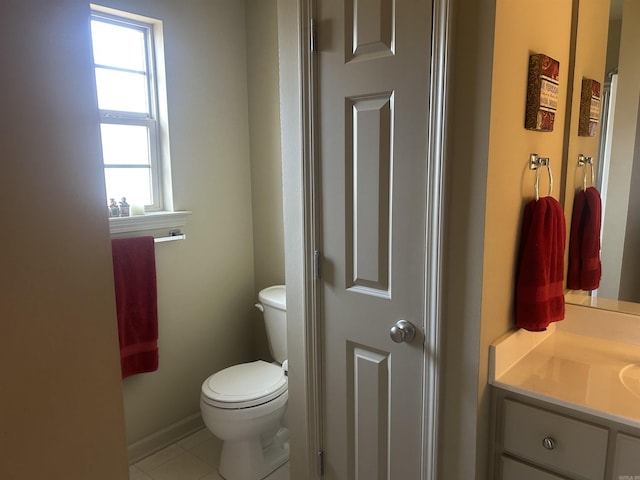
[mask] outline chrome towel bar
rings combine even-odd
[[[549,157],[539,157],[536,153],[530,154],[529,170],[535,170],[536,174],[534,186],[535,192],[535,196],[536,202],[539,198],[539,167],[546,167],[548,171],[549,179],[549,191],[548,195],[551,196],[553,189],[553,178],[550,163]]]
[[[583,191],[587,189],[587,176],[586,169],[588,165],[590,167],[591,179],[591,187],[595,186],[594,158],[592,157],[583,155],[581,152],[578,156],[578,167],[584,168],[583,175]]]
[[[179,240],[182,240],[186,239],[186,234],[184,234],[179,230],[172,230],[169,232],[169,236],[161,237],[155,237],[154,239],[154,243],[160,243]]]

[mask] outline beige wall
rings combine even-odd
[[[108,0],[103,4],[163,20],[164,26],[169,118],[175,208],[194,211],[186,227],[187,241],[159,245],[156,249],[158,269],[160,333],[160,369],[154,374],[141,375],[125,380],[125,407],[129,445],[137,442],[191,416],[199,421],[199,394],[201,381],[215,371],[235,363],[269,356],[262,317],[254,307],[258,291],[266,286],[284,282],[284,260],[282,210],[282,181],[280,151],[276,1],[193,0],[179,5],[170,0],[157,1]]]
[[[170,0],[110,0],[107,5],[163,20],[174,198],[175,208],[193,211],[186,228],[188,240],[156,246],[158,276],[160,336],[160,369],[155,373],[135,376],[125,380],[125,406],[129,444],[139,441],[192,415],[199,421],[199,396],[201,383],[207,376],[224,367],[254,358],[253,334],[259,318],[253,313],[255,300],[249,118],[244,2],[229,0],[203,1],[195,0],[178,4]]]
[[[259,0],[245,2],[190,0],[187,5],[165,0],[110,0],[107,4],[164,20],[175,208],[194,211],[186,229],[188,240],[157,246],[160,323],[160,371],[128,378],[124,383],[128,442],[132,444],[198,412],[199,385],[206,375],[229,364],[253,357],[254,295],[262,286],[282,280],[282,240],[267,218],[280,223],[279,147],[272,131],[259,132],[264,118],[277,123],[275,105],[260,94],[276,82],[274,71],[256,67],[274,48],[271,30],[259,33],[260,15],[273,16]],[[516,249],[522,204],[532,194],[532,174],[524,167],[531,151],[553,157],[555,177],[559,177],[562,132],[557,119],[554,133],[528,132],[523,127],[528,50],[546,53],[562,61],[561,79],[567,79],[568,40],[559,24],[569,21],[569,13],[556,2],[461,0],[457,3],[450,161],[448,167],[451,197],[447,257],[445,417],[443,479],[483,478],[486,467],[489,410],[486,401],[486,362],[489,343],[513,326],[512,303]],[[20,210],[9,210],[9,228],[24,233],[8,243],[10,258],[27,258],[27,263],[3,265],[3,290],[11,301],[6,311],[19,320],[8,333],[16,338],[29,336],[29,347],[51,355],[19,365],[2,359],[23,374],[9,377],[10,387],[34,394],[37,387],[23,383],[25,377],[46,385],[48,370],[33,373],[41,367],[65,372],[74,363],[74,375],[55,378],[69,386],[55,391],[74,408],[39,401],[43,419],[53,412],[66,427],[47,432],[40,440],[55,470],[69,467],[63,455],[73,453],[73,468],[84,468],[76,453],[86,447],[87,468],[101,465],[101,459],[87,453],[99,451],[114,461],[100,469],[105,478],[123,478],[122,419],[106,224],[100,215],[103,199],[94,198],[101,181],[98,167],[85,164],[80,148],[95,154],[94,142],[81,147],[75,134],[80,125],[60,126],[64,134],[49,135],[47,116],[31,115],[22,123],[2,122],[3,146],[12,138],[6,159],[48,158],[56,161],[37,165],[49,181],[33,180],[32,162],[10,162],[2,191],[3,205],[14,205],[17,198],[26,200]],[[2,398],[2,409],[12,408],[21,413],[10,426],[10,443],[0,430],[0,446],[18,460],[25,453],[16,442],[32,430],[26,416],[37,410],[23,407],[25,397]],[[66,195],[85,200],[69,206],[83,225],[64,216],[50,221],[51,201]],[[24,33],[36,34],[12,16],[10,30],[2,6],[0,10],[0,35],[12,45]],[[41,51],[23,51],[7,60],[12,50],[0,50],[3,65],[21,64],[28,80],[39,82],[27,60]],[[9,111],[17,119],[39,89],[37,84],[25,95],[24,88]],[[70,95],[64,82],[55,88],[59,103],[45,95],[48,112],[58,112]],[[105,400],[99,417],[95,417],[95,399],[89,412],[77,406],[85,394],[94,397],[98,390]],[[74,58],[55,56],[70,49],[52,46],[51,55],[33,60],[41,68],[43,58],[72,62]],[[92,179],[90,191],[67,178],[70,170]],[[7,358],[23,357],[25,342],[16,341],[14,348],[0,349]],[[22,87],[24,77],[2,77],[2,90]],[[17,144],[27,133],[26,122],[42,141]],[[62,220],[62,234],[42,242],[41,231],[55,231]],[[68,445],[52,445],[65,430],[73,436]],[[60,277],[57,257],[76,275]],[[77,336],[51,326],[69,322]],[[85,309],[77,312],[78,300],[69,291],[83,294]],[[64,22],[78,22],[78,11],[66,12]],[[546,9],[555,13],[538,22],[530,20]],[[89,355],[85,363],[71,362],[70,355]],[[71,138],[69,152],[57,139]],[[86,339],[93,347],[84,350],[77,339]],[[493,51],[494,13],[498,22]],[[54,75],[60,65],[46,63]],[[42,309],[31,299],[43,298]],[[102,374],[97,385],[92,372]],[[34,285],[27,294],[22,285]],[[85,136],[95,140],[96,130]],[[28,453],[34,445],[30,434]]]
[[[253,211],[255,279],[257,291],[268,286],[284,282],[283,208],[282,199],[282,165],[280,143],[280,109],[278,59],[277,16],[276,0],[246,0],[247,64],[250,130],[252,203]]]
[[[482,295],[482,269],[488,142],[495,6],[494,0],[462,0],[457,2],[453,22],[455,50],[451,58],[452,65],[451,106],[449,121],[449,146],[446,173],[449,190],[446,214],[447,236],[445,243],[445,261],[446,283],[444,289],[443,329],[446,342],[444,348],[444,381],[440,478],[453,480],[480,479],[485,477],[483,467],[486,455],[486,438],[478,435],[478,374],[479,362],[484,353],[479,350],[480,314]]]
[[[603,80],[606,44],[587,37],[596,30],[606,35],[609,2],[598,2],[596,12],[591,7],[592,0],[581,0],[580,23],[588,26],[579,32],[577,42],[591,49],[589,57],[577,54],[573,82],[569,67],[570,59],[572,8],[571,2],[498,0],[495,4],[495,24],[492,68],[489,142],[487,151],[486,204],[482,275],[481,327],[479,348],[477,414],[476,477],[486,476],[489,433],[488,348],[492,342],[515,327],[514,296],[522,211],[525,203],[533,198],[535,173],[528,169],[529,155],[535,153],[550,158],[555,182],[553,196],[559,198],[564,187],[563,168],[565,134],[577,138],[577,123],[578,99],[572,102],[571,121],[567,117],[567,95],[579,95],[582,76]],[[527,83],[528,58],[530,53],[544,53],[560,61],[560,105],[556,115],[554,131],[545,133],[526,130],[523,126]],[[582,138],[568,146],[568,156],[577,158],[577,151],[597,157],[597,140]],[[544,170],[540,177],[540,195],[548,194],[548,177]],[[574,174],[575,167],[570,160],[567,176]]]
[[[261,288],[285,283],[284,264],[284,235],[283,216],[282,163],[280,143],[280,105],[278,59],[278,32],[276,0],[246,0],[247,65],[250,131],[251,185],[253,222],[253,240],[255,285],[256,297]],[[256,353],[260,358],[270,358],[261,314],[255,309],[255,331]]]
[[[199,393],[202,380],[218,369],[263,355],[267,348],[260,317],[253,308],[259,288],[284,281],[281,176],[279,134],[275,2],[239,2],[232,0],[192,0],[178,4],[170,0],[105,0],[100,4],[163,20],[175,210],[192,210],[186,229],[188,240],[157,245],[160,368],[155,372],[120,380],[107,225],[103,214],[102,171],[99,165],[97,120],[94,102],[89,103],[93,85],[86,23],[88,2],[67,0],[55,4],[32,0],[22,9],[4,4],[0,10],[3,45],[22,45],[22,49],[0,49],[6,74],[0,81],[4,97],[15,100],[3,110],[3,175],[2,204],[7,206],[8,230],[15,234],[5,241],[8,263],[3,262],[3,290],[12,303],[2,305],[20,327],[6,333],[14,343],[0,350],[5,358],[23,358],[32,352],[33,362],[22,362],[6,386],[25,394],[3,400],[3,411],[17,411],[14,425],[0,431],[3,450],[20,461],[20,439],[29,435],[30,453],[41,440],[46,456],[58,457],[66,469],[64,453],[74,454],[74,472],[80,474],[83,466],[78,454],[99,469],[102,452],[112,463],[99,471],[112,480],[125,470],[122,396],[123,392],[127,443],[140,453],[199,423]],[[40,387],[55,383],[54,400],[43,400]],[[33,435],[42,421],[51,428],[34,443]],[[83,45],[82,55],[67,55]],[[74,440],[58,440],[63,431]],[[69,375],[58,375],[73,365]],[[253,343],[257,326],[258,349]],[[76,74],[73,82],[63,74]],[[254,263],[254,229],[257,255]],[[56,421],[46,417],[56,411]]]
[[[2,382],[0,401],[0,475],[1,479],[26,480],[45,477],[52,480],[86,479],[123,480],[128,477],[110,248],[104,204],[103,181],[98,147],[99,133],[92,76],[87,2],[77,0],[2,2],[0,6],[0,101],[2,113],[0,117],[0,201],[4,231],[0,241],[0,375]]]
[[[515,326],[514,312],[514,292],[521,218],[524,204],[533,198],[535,173],[528,169],[529,155],[535,153],[551,159],[552,170],[558,185],[561,171],[565,114],[564,100],[567,96],[571,16],[571,2],[497,0],[496,10],[489,141],[483,264],[479,378],[478,463],[478,474],[485,474],[489,428],[489,401],[487,385],[488,350],[490,343]],[[529,53],[545,53],[560,62],[560,106],[556,113],[554,132],[538,132],[525,130],[524,122]],[[548,194],[548,175],[543,171],[540,175],[541,197]],[[552,195],[558,199],[558,186]]]
[[[583,184],[585,169],[577,166],[579,153],[593,157],[595,161],[594,167],[596,171],[599,153],[600,124],[594,137],[578,136],[578,121],[580,109],[581,82],[583,78],[595,79],[603,86],[605,79],[607,45],[605,40],[608,35],[608,29],[609,1],[597,0],[580,0],[580,5],[577,22],[575,66],[574,71],[574,81],[569,124],[565,132],[567,148],[566,184],[564,195],[565,214],[567,221],[567,241],[569,240],[570,228],[574,196],[577,191],[583,188]],[[590,169],[587,169],[587,185],[590,185]]]

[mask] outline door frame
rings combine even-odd
[[[287,295],[289,377],[289,419],[291,455],[290,465],[292,478],[321,479],[319,454],[322,450],[321,336],[317,306],[318,285],[314,277],[314,252],[318,243],[316,212],[317,195],[314,124],[315,54],[310,51],[312,23],[317,0],[277,0],[280,73],[281,137],[282,146],[285,256]],[[425,276],[425,309],[422,328],[424,332],[424,375],[421,480],[434,480],[438,478],[440,452],[437,444],[442,430],[441,395],[443,388],[443,342],[442,324],[445,220],[444,211],[446,192],[445,178],[446,136],[449,106],[450,58],[452,31],[452,0],[432,0],[432,50],[430,70],[430,90],[427,185],[427,211],[431,213],[425,232],[426,255]]]

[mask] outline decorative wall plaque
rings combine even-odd
[[[544,54],[532,54],[529,58],[529,65],[526,106],[525,119],[525,128],[532,130],[549,132],[553,130],[555,115],[558,106],[559,80],[559,62]]]
[[[578,131],[578,136],[595,136],[601,113],[601,85],[598,81],[591,79],[583,78],[581,92]]]

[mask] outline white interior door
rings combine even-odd
[[[426,198],[431,20],[431,2],[419,0],[318,0],[318,152],[321,232],[323,252],[321,306],[323,338],[323,439],[325,478],[366,480],[383,479],[403,480],[420,479],[422,451],[424,360]],[[416,336],[412,341],[396,343],[390,338],[390,329],[401,319],[416,326]]]

